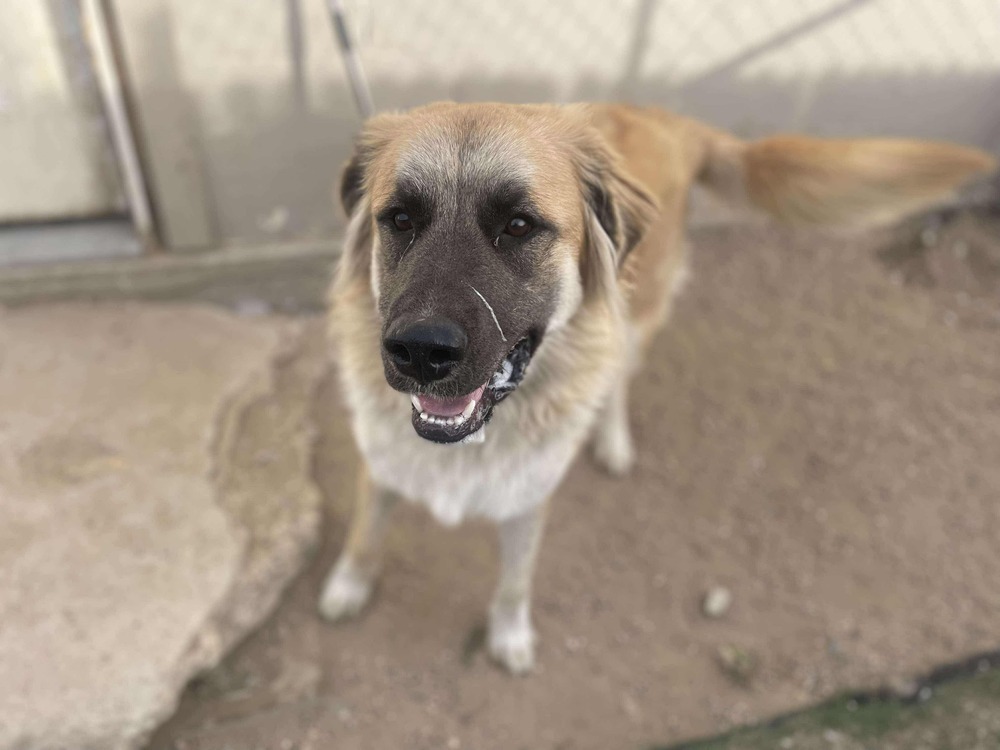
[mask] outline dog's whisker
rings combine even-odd
[[[482,294],[473,286],[470,283],[470,287],[474,292],[482,301],[489,311],[496,326],[501,336],[502,341],[506,343],[507,341],[506,337],[499,321],[492,307]]]
[[[406,252],[410,250],[414,243],[416,238],[416,232],[414,231],[409,242],[401,255],[405,255]]]

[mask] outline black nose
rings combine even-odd
[[[424,384],[445,378],[464,357],[468,342],[465,332],[458,324],[443,318],[432,318],[413,323],[400,328],[384,339],[383,344],[390,360],[399,372]]]

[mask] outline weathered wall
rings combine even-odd
[[[86,62],[86,52],[81,29],[70,0],[16,0],[0,3],[0,223],[113,213],[123,208],[120,188],[101,113],[97,89]]]
[[[895,134],[946,138],[1000,150],[1000,7],[995,0],[625,0],[612,3],[578,0],[479,2],[468,0],[346,0],[351,21],[380,108],[399,108],[437,99],[533,101],[623,99],[664,105],[752,135],[787,128],[825,134]],[[154,194],[168,242],[178,247],[329,236],[339,221],[329,206],[330,187],[358,125],[323,0],[115,0],[152,173]]]

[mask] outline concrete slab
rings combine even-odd
[[[0,313],[0,718],[0,749],[135,748],[174,707],[178,693],[193,674],[217,662],[227,647],[261,620],[306,557],[318,524],[318,498],[308,477],[311,438],[305,413],[308,396],[323,365],[322,351],[301,349],[301,325],[269,319],[250,321],[207,308],[122,304],[43,307]]]

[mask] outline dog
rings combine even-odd
[[[696,182],[734,204],[754,208],[786,223],[863,227],[886,224],[938,201],[970,179],[995,168],[994,157],[974,149],[941,143],[890,139],[826,139],[783,135],[749,143],[701,122],[656,109],[617,105],[527,105],[435,103],[403,113],[377,115],[366,123],[340,181],[340,199],[349,219],[344,245],[329,297],[329,334],[336,352],[346,405],[365,466],[344,550],[324,583],[319,605],[322,616],[334,621],[359,613],[371,598],[380,566],[381,545],[391,509],[401,499],[423,504],[441,524],[455,525],[472,516],[499,524],[500,572],[487,623],[490,655],[512,673],[527,673],[535,663],[535,637],[530,614],[531,583],[549,498],[588,438],[597,462],[614,474],[626,474],[635,459],[628,419],[628,385],[686,276],[685,216],[691,189]]]

